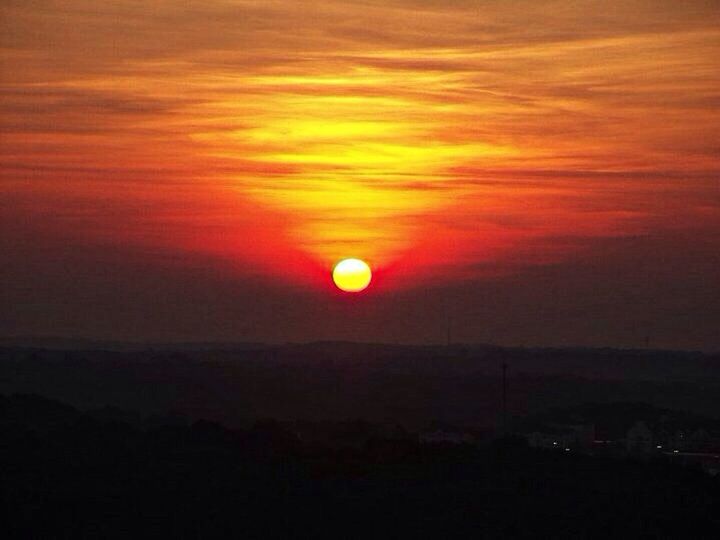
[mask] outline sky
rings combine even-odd
[[[112,0],[3,0],[0,13],[0,334],[8,336],[58,336],[132,340],[306,341],[328,339],[417,343],[489,342],[510,345],[656,347],[720,350],[720,5],[717,1],[357,0],[208,0],[204,2]],[[373,268],[374,280],[368,290],[352,296],[334,289],[330,275],[335,262],[348,256],[363,259]]]

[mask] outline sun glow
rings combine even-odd
[[[222,122],[205,121],[190,137],[211,159],[228,160],[218,180],[265,206],[291,215],[295,220],[287,232],[295,244],[325,266],[362,247],[363,253],[380,264],[388,264],[410,247],[418,227],[414,217],[441,211],[471,191],[467,184],[453,182],[448,169],[483,159],[486,166],[519,152],[512,144],[491,138],[448,131],[450,126],[462,125],[467,111],[452,100],[438,97],[452,92],[460,84],[455,74],[432,73],[423,70],[358,67],[352,59],[345,59],[331,66],[310,61],[305,75],[286,70],[259,76],[238,75],[235,81],[251,99],[227,101],[202,106],[206,118],[222,117]],[[428,95],[416,89],[432,87],[435,93]]]
[[[335,266],[332,276],[334,282],[339,289],[346,292],[360,292],[368,287],[372,278],[372,273],[370,268],[364,261],[357,259],[351,258],[342,260]]]
[[[663,228],[717,222],[717,206],[706,190],[716,190],[720,162],[714,143],[720,136],[720,118],[714,97],[720,84],[720,10],[701,0],[689,4],[612,1],[607,17],[589,17],[583,2],[560,2],[565,8],[549,12],[542,2],[524,2],[520,17],[512,2],[485,2],[479,20],[476,3],[410,0],[297,2],[209,0],[190,10],[181,2],[158,2],[150,15],[141,3],[113,1],[98,13],[82,8],[88,0],[67,0],[38,9],[36,2],[0,2],[0,27],[14,27],[3,42],[0,108],[0,197],[11,202],[0,206],[3,253],[7,224],[37,227],[83,245],[122,246],[142,252],[192,254],[229,264],[241,275],[251,272],[322,289],[335,263],[354,254],[370,261],[382,274],[382,291],[420,287],[430,277],[447,282],[511,273],[520,268],[557,262],[588,246],[589,240],[644,235]],[[285,261],[302,261],[301,272]],[[84,29],[67,40],[69,28]]]

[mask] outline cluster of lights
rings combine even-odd
[[[564,449],[567,453],[568,452],[571,450],[569,447],[565,447]],[[557,441],[553,441],[553,446],[558,446],[558,442]]]

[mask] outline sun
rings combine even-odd
[[[339,261],[335,266],[332,275],[335,285],[342,291],[355,293],[364,290],[370,284],[372,277],[372,273],[370,268],[367,263],[359,259],[353,258],[350,258]]]

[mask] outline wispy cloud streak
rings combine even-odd
[[[298,251],[322,268],[342,256],[359,256],[388,269],[420,265],[449,279],[469,275],[481,267],[543,263],[564,257],[590,238],[631,235],[698,224],[720,214],[717,179],[720,172],[720,12],[714,2],[485,2],[213,1],[202,3],[67,0],[59,1],[3,2],[0,80],[0,158],[3,162],[1,195],[45,202],[53,198],[58,206],[111,205],[113,212],[84,214],[81,221],[56,217],[52,223],[70,235],[99,235],[111,240],[215,253],[273,267]],[[172,216],[172,220],[139,218],[138,207],[155,216]],[[223,238],[202,242],[217,234],[217,223],[222,222]],[[258,206],[240,219],[231,214]]]

